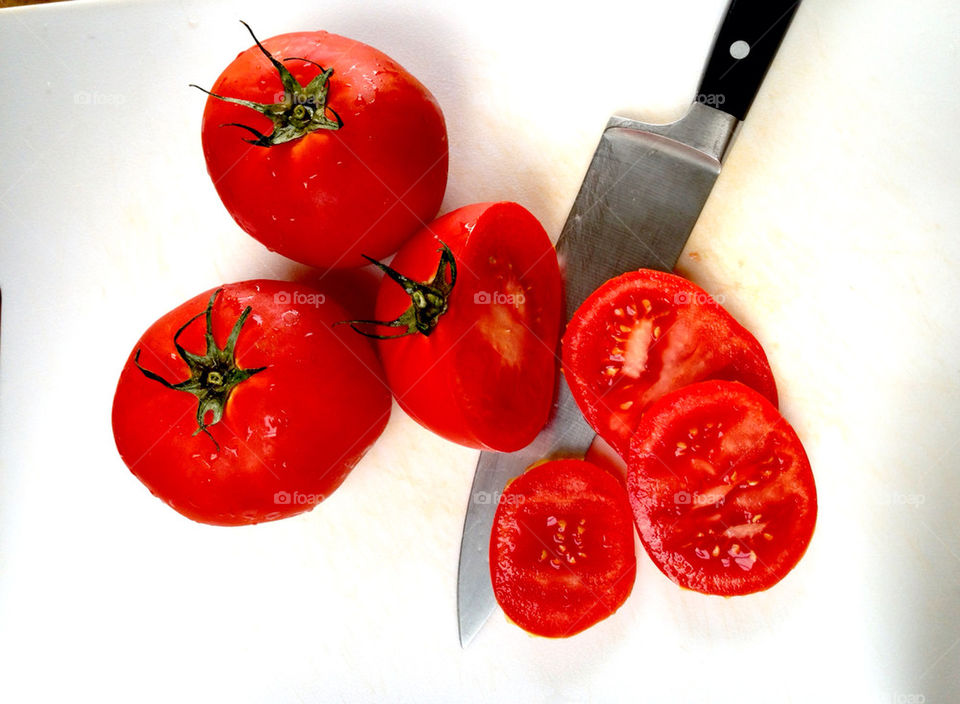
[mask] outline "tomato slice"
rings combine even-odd
[[[739,381],[759,391],[776,406],[778,394],[770,367],[760,343],[707,293],[683,277],[654,270],[640,270],[615,277],[596,290],[573,315],[563,339],[563,369],[570,388],[588,423],[626,458],[631,434],[647,407],[663,395],[688,384],[709,379]]]
[[[602,469],[582,460],[555,460],[535,466],[508,485],[501,496],[495,516],[490,547],[491,575],[496,599],[508,617],[527,632],[548,637],[567,637],[582,631],[614,613],[630,594],[635,579],[636,561],[630,508],[624,489],[614,477]]]
[[[805,452],[794,430],[767,399],[742,384],[722,380],[697,383],[665,396],[650,407],[636,430],[628,462],[628,492],[641,539],[654,562],[673,581],[694,591],[729,596],[765,590],[783,578],[798,563],[812,538],[817,512],[815,481]]]

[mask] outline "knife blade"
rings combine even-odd
[[[556,246],[564,281],[567,320],[592,291],[615,275],[640,268],[673,269],[721,170],[722,161],[765,76],[800,1],[731,0],[703,74],[697,98],[683,118],[669,124],[655,125],[615,116],[607,124]],[[495,606],[487,558],[493,517],[505,484],[535,462],[555,457],[583,457],[595,434],[583,418],[561,374],[551,419],[530,446],[512,453],[481,452],[465,514],[458,575],[458,615],[460,643],[465,647],[476,636]]]

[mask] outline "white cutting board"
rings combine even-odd
[[[458,546],[476,454],[432,436],[396,410],[385,435],[336,494],[309,515],[247,529],[217,529],[189,522],[149,495],[115,453],[109,421],[114,382],[131,347],[146,325],[184,299],[224,281],[303,274],[304,269],[268,252],[238,229],[223,209],[206,175],[198,136],[204,97],[186,84],[210,85],[231,58],[250,44],[240,17],[262,36],[320,27],[371,43],[396,58],[435,92],[450,130],[451,170],[444,210],[480,200],[514,199],[528,206],[556,238],[609,113],[662,121],[679,116],[693,94],[725,0],[586,2],[573,7],[495,0],[451,6],[442,1],[184,2],[75,2],[0,11],[0,280],[3,298],[0,344],[0,702],[205,702],[435,701],[948,702],[960,700],[960,448],[960,284],[960,98],[960,13],[949,0],[805,0],[682,259],[681,270],[725,302],[765,345],[778,378],[784,411],[807,445],[819,487],[820,517],[810,552],[787,579],[767,593],[731,600],[681,592],[641,554],[634,594],[615,616],[567,642],[530,638],[496,613],[468,651],[458,647],[455,592]]]

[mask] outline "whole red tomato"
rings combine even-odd
[[[409,236],[436,215],[445,191],[448,161],[445,121],[437,101],[417,79],[384,53],[360,42],[323,31],[285,34],[268,39],[240,53],[216,80],[204,111],[201,137],[208,170],[221,200],[239,225],[270,249],[301,262],[322,268],[363,266],[361,252],[378,258],[391,254]]]
[[[159,318],[139,339],[121,373],[113,404],[113,432],[122,460],[150,491],[188,518],[215,525],[242,525],[277,519],[308,511],[338,487],[387,424],[391,403],[378,360],[367,341],[334,324],[348,316],[345,310],[320,291],[300,284],[262,280],[232,284],[201,294]]]
[[[517,450],[530,443],[549,418],[558,368],[557,350],[562,312],[560,273],[555,250],[542,226],[530,212],[514,202],[467,205],[436,220],[406,242],[389,266],[380,265],[387,273],[380,286],[376,308],[380,324],[372,333],[381,335],[378,348],[390,386],[401,408],[422,425],[448,439],[470,447],[503,451]],[[370,335],[370,329],[356,328]]]

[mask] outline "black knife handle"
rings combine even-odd
[[[801,0],[731,0],[708,60],[698,93],[697,100],[743,120],[751,105],[799,5]]]

